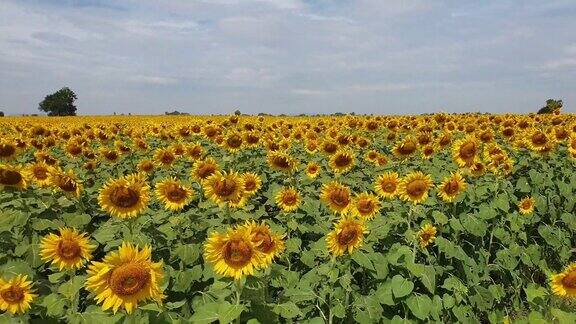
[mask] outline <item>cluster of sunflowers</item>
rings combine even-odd
[[[181,119],[135,117],[109,120],[105,117],[90,117],[75,119],[16,119],[1,123],[0,156],[0,187],[12,194],[48,188],[79,203],[83,211],[94,217],[105,214],[127,223],[144,214],[154,214],[151,206],[158,204],[169,213],[192,213],[204,202],[212,202],[224,216],[220,219],[229,224],[223,231],[211,231],[204,239],[204,261],[209,263],[218,275],[240,280],[270,266],[285,250],[286,229],[282,225],[276,232],[265,222],[248,221],[233,225],[229,215],[232,209],[254,211],[254,206],[263,206],[274,220],[276,212],[288,216],[300,210],[306,198],[317,199],[337,217],[324,239],[333,259],[353,252],[362,247],[370,222],[383,213],[383,205],[398,200],[412,207],[429,203],[432,198],[455,206],[464,199],[466,190],[484,176],[496,181],[526,170],[514,160],[526,157],[545,159],[552,154],[563,154],[569,159],[576,159],[576,118],[556,113],[548,116],[532,115],[459,115],[437,114],[426,116],[357,116],[312,118],[216,117],[192,117]],[[165,297],[162,285],[165,276],[162,262],[152,262],[152,247],[123,242],[117,251],[108,252],[101,261],[93,261],[93,253],[99,247],[90,243],[90,234],[63,226],[57,235],[51,232],[40,241],[41,259],[62,270],[77,271],[88,265],[85,287],[104,310],[133,312],[141,301],[152,300],[161,304]],[[30,280],[22,274],[9,279],[0,278],[0,309],[14,314],[26,312],[37,295]],[[576,262],[551,277],[552,292],[560,296],[576,298]],[[427,219],[416,234],[415,242],[425,251],[442,233],[442,228]],[[438,163],[441,156],[448,156],[456,169],[442,175],[427,173],[425,166]],[[538,197],[524,196],[515,206],[522,216],[534,213]],[[97,208],[86,207],[88,191],[97,193]],[[362,180],[349,180],[346,174],[371,169]],[[302,185],[317,182],[319,177],[323,180],[312,191]],[[107,174],[105,182],[98,183],[100,171]],[[268,191],[273,198],[266,204]],[[253,162],[261,157],[265,164]]]

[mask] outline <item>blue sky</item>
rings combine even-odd
[[[77,103],[80,114],[142,113],[153,114],[176,110],[199,114],[228,113],[238,109],[246,113],[268,112],[278,114],[349,112],[382,114],[423,113],[439,111],[529,112],[537,110],[547,98],[563,98],[566,112],[576,110],[576,1],[490,1],[266,0],[113,0],[19,0],[0,0],[0,109],[10,114],[38,113],[37,106],[44,96],[64,86],[70,86],[79,96]]]

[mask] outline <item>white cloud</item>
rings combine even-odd
[[[171,85],[176,84],[178,83],[178,79],[174,78],[157,76],[137,75],[132,75],[134,76],[129,76],[128,75],[127,80],[131,82],[147,84],[158,85]]]

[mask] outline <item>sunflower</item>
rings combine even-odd
[[[255,173],[251,172],[246,172],[248,173],[243,173],[242,176],[244,184],[244,190],[246,195],[253,195],[261,188],[262,182],[260,176]]]
[[[467,137],[457,140],[454,144],[452,150],[452,155],[454,160],[458,166],[463,167],[472,167],[477,160],[479,151],[479,141],[473,135],[468,135]]]
[[[427,246],[435,240],[437,233],[437,228],[429,224],[425,224],[420,230],[417,235],[418,237],[419,243],[421,247],[425,247]]]
[[[122,306],[130,315],[137,306],[139,302],[151,299],[161,304],[164,297],[160,287],[164,275],[161,262],[152,262],[150,246],[146,246],[142,249],[130,243],[123,242],[117,251],[109,252],[101,262],[93,261],[87,270],[86,289],[95,295],[96,304],[102,303],[102,310],[112,309],[115,314]]]
[[[369,151],[365,153],[364,158],[367,161],[371,163],[376,163],[378,157],[380,153],[379,153],[375,150],[369,150]]]
[[[138,171],[142,172],[149,173],[153,171],[155,166],[153,162],[150,160],[146,159],[140,161],[137,166]]]
[[[348,151],[340,150],[330,156],[329,165],[334,172],[338,174],[347,172],[351,170],[354,166],[355,162],[355,158],[354,154]]]
[[[191,172],[191,176],[195,179],[200,181],[205,180],[217,171],[221,170],[214,158],[205,158],[207,159],[197,161],[195,162]]]
[[[18,147],[14,144],[8,141],[3,140],[1,141],[0,142],[0,161],[3,160],[7,161],[12,160],[14,160],[18,154]]]
[[[159,165],[163,167],[170,167],[175,160],[176,160],[176,156],[174,153],[172,148],[166,148],[162,149],[157,149],[154,154],[154,161]]]
[[[351,195],[349,187],[346,186],[336,181],[332,181],[327,184],[324,184],[322,187],[320,198],[326,204],[336,213],[345,214],[348,212],[351,205],[352,200],[350,196]]]
[[[8,165],[0,164],[0,186],[5,187],[14,187],[23,190],[27,188],[27,184],[26,177],[27,179],[27,174],[26,170],[22,169],[21,167]]]
[[[42,260],[46,262],[50,261],[54,265],[58,266],[60,271],[65,268],[70,269],[78,269],[82,267],[86,261],[90,260],[92,256],[91,254],[95,247],[95,246],[89,244],[89,241],[85,233],[80,233],[75,229],[63,227],[59,229],[60,236],[52,233],[43,238],[40,244],[40,252]]]
[[[139,214],[147,207],[149,200],[149,186],[138,176],[127,176],[116,179],[111,179],[100,189],[98,199],[101,208],[113,216],[124,219],[136,217]]]
[[[30,177],[38,186],[43,187],[50,185],[50,180],[49,176],[52,168],[43,161],[40,161],[29,165],[27,168],[28,173]]]
[[[397,195],[398,191],[399,184],[400,182],[398,174],[394,172],[388,172],[381,175],[375,180],[374,187],[375,190],[378,195],[383,198],[393,198]]]
[[[242,149],[243,143],[243,139],[240,133],[236,132],[231,132],[231,133],[227,135],[221,145],[223,147],[229,151],[233,153],[237,152]]]
[[[552,275],[550,279],[551,283],[552,290],[555,295],[572,299],[576,299],[576,262],[573,262],[566,267],[561,273]]]
[[[193,197],[193,192],[191,188],[187,186],[182,184],[174,178],[170,178],[159,182],[155,185],[155,193],[157,198],[164,203],[165,208],[169,210],[176,211],[182,210],[190,201]]]
[[[417,172],[413,172],[409,174],[401,180],[399,187],[399,194],[401,199],[411,201],[415,204],[420,203],[426,200],[428,196],[428,192],[432,184],[431,177],[419,171]]]
[[[366,192],[362,192],[364,193],[357,194],[354,200],[353,205],[353,213],[358,216],[364,219],[369,220],[374,218],[379,211],[380,207],[380,203],[377,196]]]
[[[415,152],[418,148],[418,143],[413,137],[409,136],[407,136],[400,142],[395,145],[392,150],[393,154],[397,157],[402,158],[406,158],[408,157]]]
[[[426,160],[427,160],[431,159],[435,152],[434,146],[432,145],[427,145],[422,148],[422,158]]]
[[[518,205],[519,211],[522,214],[529,214],[533,212],[534,211],[535,203],[535,199],[532,197],[525,197],[520,201]]]
[[[226,277],[232,277],[237,280],[241,279],[244,275],[252,275],[257,268],[266,265],[266,258],[263,252],[256,248],[262,243],[260,242],[253,242],[252,227],[238,227],[240,228],[229,229],[225,234],[214,232],[210,234],[204,246],[204,259],[213,265],[216,273]]]
[[[267,159],[268,163],[272,169],[281,171],[286,172],[290,172],[294,171],[297,167],[297,161],[289,155],[285,153],[275,151],[268,154],[268,158]]]
[[[293,187],[285,187],[277,193],[275,197],[276,204],[285,212],[290,212],[298,209],[301,202],[301,197],[297,190]]]
[[[27,280],[27,275],[17,275],[17,276],[9,280],[0,279],[0,310],[13,314],[22,313],[26,312],[31,306],[31,302],[37,297],[32,288],[32,282]]]
[[[546,148],[550,146],[552,139],[547,136],[542,130],[535,129],[527,134],[526,143],[528,147],[533,151],[538,152],[546,150]]]
[[[335,256],[340,256],[347,252],[350,254],[356,249],[360,247],[363,243],[364,236],[367,232],[363,220],[350,217],[342,217],[334,226],[334,228],[326,237],[327,246],[330,252]]]
[[[309,178],[313,179],[317,177],[320,171],[320,165],[316,162],[313,161],[309,162],[306,168],[306,174]]]
[[[201,159],[203,154],[204,154],[204,150],[201,144],[195,143],[191,144],[186,147],[186,153],[189,158],[193,160],[199,160]]]
[[[231,205],[239,205],[244,195],[244,183],[242,177],[236,172],[232,171],[228,172],[224,171],[216,171],[202,183],[205,195],[218,204],[224,204],[228,203]]]
[[[263,253],[263,257],[261,263],[264,267],[269,264],[285,250],[284,236],[273,232],[268,225],[263,222],[259,224],[252,220],[253,221],[247,221],[243,226],[248,228],[251,234],[251,240],[255,245],[255,249]]]
[[[50,173],[50,181],[51,185],[61,190],[67,194],[77,197],[79,197],[82,190],[82,186],[81,184],[72,170],[64,171],[55,169],[54,171]]]
[[[444,179],[439,186],[438,196],[439,196],[446,202],[452,202],[458,195],[460,193],[465,189],[467,185],[464,179],[460,173],[456,172],[449,176]]]

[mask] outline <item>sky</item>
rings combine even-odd
[[[0,109],[7,114],[38,113],[38,104],[46,95],[66,86],[76,92],[78,113],[87,115],[120,113],[157,114],[175,110],[196,114],[228,114],[238,109],[243,113],[302,114],[353,112],[360,114],[412,114],[438,112],[534,112],[549,98],[563,99],[566,111],[576,112],[576,1],[515,1],[333,0],[19,0],[0,0]]]

